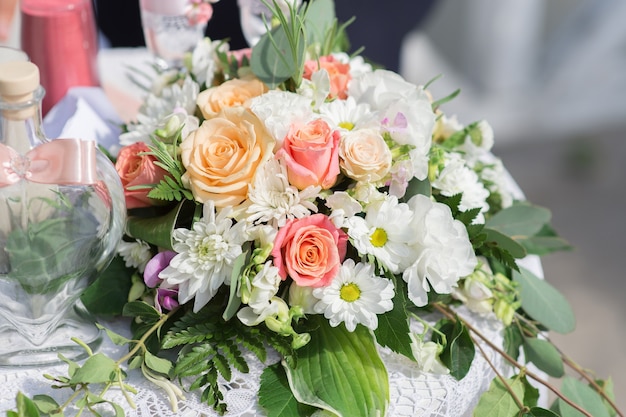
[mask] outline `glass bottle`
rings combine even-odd
[[[0,341],[0,366],[40,365],[58,362],[58,352],[73,360],[84,357],[85,351],[70,338],[77,337],[93,348],[98,348],[102,335],[78,299],[82,292],[110,262],[121,237],[125,219],[125,209],[122,185],[112,163],[97,147],[94,141],[75,139],[47,139],[42,129],[41,106],[44,91],[40,84],[38,67],[31,62],[0,62]]]

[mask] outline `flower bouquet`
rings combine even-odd
[[[429,83],[419,86],[408,83],[399,74],[377,68],[360,56],[345,54],[345,26],[336,22],[332,0],[312,0],[305,5],[268,3],[267,31],[251,50],[230,51],[227,42],[204,39],[187,58],[185,68],[161,73],[152,85],[135,123],[127,125],[114,159],[123,184],[129,217],[117,260],[82,298],[96,314],[122,314],[132,317],[133,340],[108,332],[117,344],[129,344],[128,368],[140,368],[147,378],[163,388],[175,408],[181,382],[186,389],[202,391],[201,398],[222,414],[228,410],[218,381],[229,380],[232,369],[248,370],[242,351],[250,351],[264,363],[270,350],[278,353],[281,361],[265,365],[257,400],[268,416],[325,415],[358,416],[386,415],[389,404],[389,376],[378,350],[383,347],[414,362],[424,372],[448,373],[461,381],[487,344],[512,366],[494,367],[493,381],[476,405],[474,416],[615,415],[610,383],[593,379],[549,342],[546,331],[569,332],[575,327],[571,308],[555,288],[519,264],[520,259],[569,247],[550,227],[550,211],[515,198],[513,185],[500,160],[491,153],[494,134],[485,120],[465,125],[440,108],[459,91],[438,100],[429,94]],[[463,309],[502,323],[503,345],[494,343],[460,313]],[[560,391],[526,367],[529,362],[552,377],[564,377],[564,364],[571,365],[584,379],[566,378]],[[99,369],[115,384],[121,365],[95,355],[83,365]],[[536,385],[545,384],[559,397],[549,410],[541,406]],[[74,377],[64,383],[75,386],[81,379]]]

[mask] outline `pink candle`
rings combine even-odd
[[[98,48],[95,22],[91,0],[21,0],[21,47],[29,56],[31,61],[38,65],[41,73],[41,83],[47,92],[42,105],[44,114],[65,95],[71,86],[94,86],[99,85],[97,69],[97,54]]]

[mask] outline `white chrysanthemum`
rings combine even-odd
[[[138,240],[132,242],[120,241],[117,246],[117,251],[124,261],[126,266],[130,268],[135,268],[142,274],[147,263],[151,258],[152,256],[149,245],[145,242]]]
[[[360,254],[370,254],[374,256],[393,273],[402,272],[403,268],[411,264],[416,257],[415,251],[409,244],[414,237],[414,233],[409,224],[412,216],[412,212],[407,204],[398,202],[397,198],[390,196],[383,200],[376,201],[367,206],[365,210],[366,214],[364,218],[357,216],[352,217],[346,220],[347,232],[354,246]]]
[[[206,37],[198,42],[191,55],[191,72],[199,84],[211,85],[215,74],[219,68],[219,61],[217,57],[217,52],[227,52],[229,48],[228,44],[221,41],[213,41]]]
[[[411,230],[413,237],[411,244],[413,249],[417,254],[414,262],[403,273],[403,278],[408,285],[408,296],[419,307],[426,305],[428,301],[428,292],[432,289],[441,294],[449,294],[456,285],[459,279],[472,273],[478,263],[465,227],[460,221],[453,219],[450,208],[443,204],[435,202],[423,195],[416,195],[409,200],[408,205],[414,214],[406,228]]]
[[[329,102],[325,102],[319,109],[320,117],[327,122],[331,128],[343,131],[351,131],[355,129],[373,127],[379,127],[379,122],[378,117],[371,110],[368,104],[364,103],[358,104],[354,98],[349,97],[345,100],[334,100]]]
[[[390,311],[393,307],[392,299],[394,295],[393,283],[388,279],[376,276],[372,265],[364,263],[355,264],[352,259],[346,259],[339,270],[338,274],[328,286],[313,289],[313,295],[321,300],[315,304],[314,308],[317,313],[323,313],[331,326],[335,327],[344,322],[347,330],[351,332],[355,330],[357,324],[361,324],[372,330],[376,329],[378,325],[377,315]]]
[[[477,173],[468,166],[462,156],[457,153],[449,153],[445,155],[444,163],[444,167],[432,182],[432,186],[440,191],[442,195],[450,197],[457,194],[462,193],[462,198],[459,207],[463,211],[474,208],[481,208],[481,215],[476,218],[476,223],[484,223],[484,214],[490,209],[487,200],[490,194],[481,181]]]
[[[271,90],[262,95],[252,98],[249,104],[250,108],[264,123],[268,130],[276,140],[275,151],[280,148],[292,124],[304,124],[313,119],[314,115],[311,106],[311,101],[310,99],[291,92],[275,90]]]
[[[169,286],[179,285],[179,303],[185,303],[195,297],[193,310],[197,312],[212,299],[221,285],[230,277],[234,261],[242,252],[242,245],[247,239],[247,235],[244,222],[233,224],[233,220],[228,217],[229,213],[228,209],[221,210],[216,217],[213,203],[209,202],[204,205],[203,218],[192,225],[192,229],[175,229],[172,236],[175,242],[172,248],[178,253],[171,261],[169,265],[159,275]]]
[[[322,187],[317,186],[310,186],[301,191],[289,184],[286,169],[278,160],[272,159],[265,163],[255,177],[254,182],[248,192],[249,205],[246,210],[246,220],[251,223],[270,223],[279,227],[284,225],[288,219],[301,218],[308,216],[313,212],[317,212],[317,207],[314,202]]]
[[[150,143],[150,137],[156,129],[164,128],[164,120],[178,109],[183,109],[189,114],[193,114],[196,106],[195,100],[199,92],[199,85],[188,76],[181,85],[176,83],[162,89],[160,95],[151,94],[147,96],[137,115],[137,123],[132,123],[127,125],[128,131],[120,135],[120,145],[129,145],[139,141]]]

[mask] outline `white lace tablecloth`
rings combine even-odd
[[[463,380],[457,382],[452,376],[421,373],[413,361],[382,348],[381,354],[389,372],[390,386],[390,404],[388,416],[424,417],[469,416],[480,395],[489,385],[493,373],[478,351],[469,373]],[[124,408],[127,416],[177,416],[194,417],[219,415],[211,408],[202,404],[196,392],[186,393],[186,399],[180,402],[178,413],[173,412],[164,392],[146,380],[138,370],[130,370],[128,374],[128,383],[138,390],[133,398],[136,404],[135,410],[130,407],[120,391],[112,390],[105,396]],[[40,394],[50,395],[61,404],[72,393],[68,390],[56,390],[51,388],[51,383],[43,377],[44,372],[53,375],[67,375],[67,366],[63,364],[44,368],[0,368],[0,412],[4,415],[7,410],[14,409],[16,394],[20,391],[29,396]],[[245,357],[250,365],[250,372],[246,374],[233,370],[231,382],[223,381],[225,400],[229,406],[227,416],[253,417],[265,415],[255,399],[263,366],[251,353]],[[479,327],[489,339],[495,341],[502,340],[500,333],[501,326],[497,321],[480,319]],[[105,336],[100,351],[113,358],[117,358],[124,354],[124,348],[112,344]],[[120,320],[104,324],[122,334],[128,334],[128,321]],[[501,368],[502,364],[498,355],[493,354],[492,358]],[[478,316],[463,314],[477,324]],[[278,362],[278,355],[270,356],[268,362]]]

